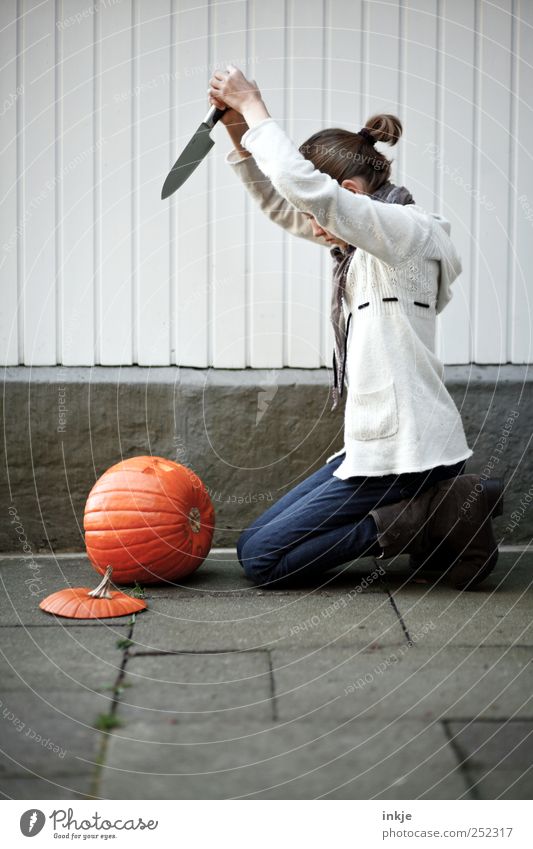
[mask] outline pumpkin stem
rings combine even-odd
[[[112,598],[112,594],[110,590],[112,567],[109,565],[106,569],[105,574],[101,581],[96,588],[89,592],[88,595],[95,598]]]

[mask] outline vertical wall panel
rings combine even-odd
[[[60,51],[58,110],[59,120],[58,135],[61,141],[58,162],[59,207],[58,212],[58,362],[68,365],[92,365],[94,361],[94,166],[95,149],[94,138],[94,113],[93,54],[94,17],[83,14],[87,0],[73,0],[61,3],[57,29]],[[72,24],[72,16],[76,16],[76,23]]]
[[[22,181],[22,208],[19,212],[22,264],[19,271],[23,296],[24,364],[43,365],[56,362],[56,267],[55,244],[56,211],[55,124],[55,31],[54,4],[30,0],[23,5],[23,92],[21,96],[23,121],[21,177]]]
[[[426,156],[434,162],[437,182],[436,207],[451,223],[451,236],[461,257],[463,272],[453,285],[453,297],[440,318],[437,329],[437,351],[446,363],[469,363],[471,358],[472,330],[470,318],[472,289],[473,224],[481,203],[493,204],[491,187],[476,187],[473,166],[473,147],[476,143],[474,119],[475,111],[475,3],[460,3],[455,0],[445,0],[441,8],[441,53],[442,85],[440,92],[440,114],[437,140],[433,148],[428,148]]]
[[[474,278],[474,293],[473,316],[475,337],[474,360],[480,363],[506,362],[507,340],[508,227],[509,223],[510,113],[511,60],[510,51],[511,24],[510,17],[511,0],[480,0],[480,36],[479,79],[480,87],[477,116],[478,136],[478,185],[497,199],[494,210],[482,204],[478,208],[478,227],[473,236],[479,238]]]
[[[440,29],[445,24],[436,17],[440,11],[438,0],[409,0],[402,13],[403,35],[402,43],[404,70],[401,98],[402,104],[401,112],[404,128],[401,180],[410,188],[417,203],[427,211],[442,212],[441,183],[438,163],[442,162],[443,152],[439,148],[442,131],[442,103],[443,91],[440,76],[444,62],[441,53]],[[453,344],[455,334],[453,328],[443,338]],[[437,332],[436,345],[438,350],[442,345],[440,332]],[[448,218],[448,210],[443,214]]]
[[[274,368],[284,366],[284,341],[283,337],[285,301],[284,294],[284,250],[283,231],[275,224],[269,221],[255,204],[248,203],[249,241],[248,307],[249,311],[248,365],[258,368]],[[249,67],[251,75],[257,82],[267,103],[270,114],[284,127],[286,119],[284,75],[285,53],[285,0],[273,0],[267,5],[261,0],[250,0],[250,18]]]
[[[330,367],[333,336],[330,324],[331,258],[324,248],[289,236],[261,215],[224,159],[231,145],[223,124],[214,128],[215,148],[176,194],[163,203],[159,195],[165,175],[209,109],[206,86],[214,67],[232,61],[258,80],[271,113],[298,144],[319,128],[336,125],[356,130],[375,111],[398,112],[406,130],[397,148],[381,147],[394,161],[392,178],[411,187],[418,203],[447,217],[464,267],[451,302],[437,323],[437,352],[445,363],[532,362],[533,290],[530,273],[533,219],[533,173],[528,142],[533,126],[531,103],[533,4],[524,0],[278,0],[266,5],[256,0],[117,0],[89,5],[83,0],[5,0],[0,5],[0,284],[1,288],[0,355],[2,364],[156,365],[175,364],[199,367]]]
[[[133,98],[134,110],[134,161],[136,172],[134,207],[135,252],[134,275],[137,296],[135,300],[137,337],[135,361],[142,365],[168,365],[170,361],[170,276],[169,220],[171,201],[161,202],[162,164],[167,153],[170,134],[170,59],[171,53],[170,0],[153,0],[148,4],[136,0],[135,43],[138,51]]]
[[[174,265],[176,272],[171,282],[174,301],[175,321],[172,361],[180,365],[204,367],[210,364],[208,348],[211,294],[208,275],[210,261],[209,254],[210,249],[208,211],[208,164],[203,162],[169,201],[175,205],[174,231],[176,252]],[[162,180],[208,111],[207,84],[209,77],[209,18],[206,0],[190,0],[183,9],[182,4],[174,0],[175,16],[173,29],[174,45],[174,100],[171,104],[173,119],[172,144],[161,176]]]
[[[436,140],[437,76],[437,0],[409,0],[403,11],[403,79],[401,117],[404,128],[402,166],[402,180],[410,189],[417,203],[428,211],[436,210],[438,202],[435,192],[435,170],[433,161],[427,153],[428,148],[434,145]],[[395,156],[399,147],[393,147],[391,156]]]
[[[325,111],[324,126],[339,127],[355,132],[362,127],[367,116],[362,114],[361,103],[363,86],[361,61],[363,33],[362,26],[362,13],[363,0],[354,0],[347,8],[334,0],[326,0],[326,26]],[[322,251],[325,262],[322,304],[324,347],[324,362],[331,367],[334,338],[330,317],[332,262],[328,252]]]
[[[0,107],[1,111],[0,124],[0,285],[2,301],[0,312],[0,363],[8,365],[15,365],[19,362],[18,339],[18,293],[17,232],[17,112],[20,105],[21,90],[17,79],[17,0],[6,0],[3,5],[3,13],[0,22]]]
[[[528,0],[517,0],[516,5],[516,42],[518,57],[515,61],[517,66],[517,86],[514,95],[514,110],[515,122],[513,126],[516,167],[512,174],[511,197],[513,205],[513,221],[515,225],[511,235],[512,242],[510,292],[510,340],[508,359],[517,363],[528,363],[533,361],[533,289],[532,285],[533,251],[533,159],[530,140],[533,136],[533,111],[531,99],[533,87],[533,4]]]
[[[297,0],[288,0],[288,23],[287,90],[289,106],[289,119],[286,129],[296,144],[300,144],[323,125],[323,65],[322,61],[324,37],[323,29],[324,13],[322,0],[308,0],[304,16]],[[288,243],[288,277],[286,310],[287,318],[287,366],[313,368],[323,365],[322,318],[323,303],[322,290],[324,284],[322,272],[322,254],[325,247],[300,239],[292,239]]]
[[[212,285],[211,312],[212,363],[215,367],[234,368],[245,366],[246,339],[249,331],[246,320],[245,246],[246,242],[246,202],[242,186],[236,184],[235,177],[223,160],[228,145],[227,138],[222,142],[221,135],[225,130],[219,125],[216,137],[223,143],[218,143],[212,152],[209,164],[213,181],[210,194],[212,235],[210,260]],[[246,59],[246,28],[247,24],[246,1],[231,3],[211,3],[212,27],[211,35],[213,68],[225,69],[228,62],[232,62],[247,74]]]
[[[326,49],[327,53],[325,122],[329,126],[338,126],[355,132],[363,125],[366,115],[361,114],[361,95],[362,87],[361,64],[361,40],[362,36],[361,21],[363,0],[355,0],[347,6],[334,0],[326,0]]]
[[[366,95],[363,102],[363,116],[365,120],[376,112],[388,112],[397,113],[399,105],[399,95],[400,79],[398,74],[400,55],[400,16],[398,0],[385,3],[376,3],[371,0],[365,0],[365,14],[364,21],[366,30],[364,46]]]
[[[133,362],[132,344],[135,318],[133,307],[132,262],[132,189],[133,185],[132,146],[132,15],[131,0],[121,0],[123,2],[106,6],[103,14],[96,14],[98,24],[97,35],[100,63],[99,73],[100,143],[100,179],[99,192],[100,206],[97,211],[99,232],[100,254],[98,305],[98,362],[104,365],[129,364]]]

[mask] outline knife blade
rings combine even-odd
[[[227,109],[219,109],[213,105],[177,160],[168,174],[162,188],[161,199],[165,199],[174,193],[189,177],[208,153],[215,142],[210,135],[211,130]]]

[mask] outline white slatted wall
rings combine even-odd
[[[51,365],[184,365],[202,367],[321,367],[331,362],[329,253],[322,248],[286,235],[256,210],[224,158],[230,144],[223,126],[215,127],[216,147],[170,202],[159,200],[164,175],[209,108],[206,90],[211,70],[231,60],[258,81],[270,112],[298,143],[320,127],[338,125],[357,130],[373,111],[396,111],[404,121],[405,135],[397,149],[383,148],[395,158],[393,180],[409,186],[419,204],[448,216],[464,265],[453,300],[439,321],[438,352],[446,363],[532,362],[533,172],[531,159],[533,67],[533,0],[210,0],[12,0],[2,0],[0,7],[0,276],[1,280],[0,353],[2,364]]]

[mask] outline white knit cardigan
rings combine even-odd
[[[357,248],[348,270],[343,308],[346,319],[351,314],[347,343],[346,370],[347,393],[344,414],[344,447],[327,458],[327,463],[346,451],[345,458],[333,474],[340,479],[421,471],[440,465],[450,465],[471,456],[459,413],[443,381],[444,366],[434,353],[436,318],[452,297],[451,285],[461,271],[461,261],[450,238],[450,223],[437,213],[429,213],[419,206],[381,203],[365,195],[351,192],[305,159],[274,118],[267,118],[245,132],[241,144],[252,156],[232,150],[226,157],[256,202],[270,219],[293,234],[330,247],[323,237],[313,237],[311,223],[304,213],[312,214],[322,227]]]

